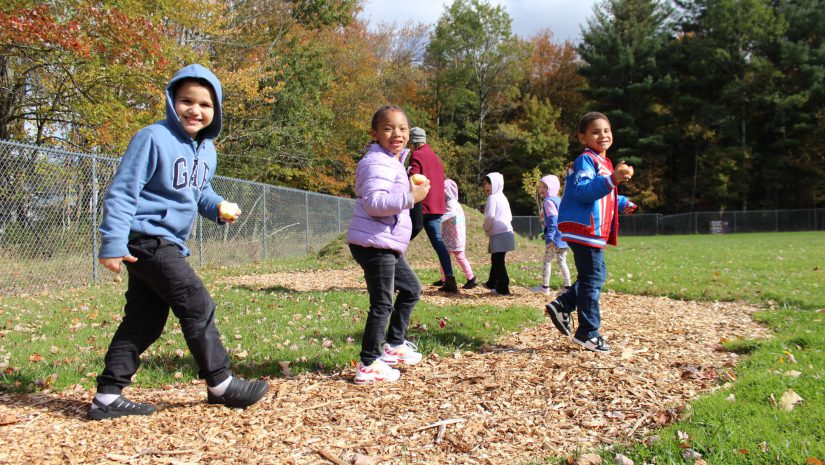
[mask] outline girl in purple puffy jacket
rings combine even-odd
[[[355,384],[364,384],[379,381],[396,381],[400,376],[400,371],[391,367],[399,363],[411,365],[421,362],[422,356],[415,345],[405,339],[411,313],[419,298],[421,290],[420,282],[403,255],[409,243],[412,228],[409,209],[426,196],[430,188],[429,181],[416,185],[410,183],[403,162],[408,154],[409,124],[404,111],[398,106],[383,106],[373,115],[370,134],[372,138],[356,168],[355,194],[356,198],[347,238],[352,255],[364,271],[370,302],[362,343],[362,348],[354,379]],[[393,303],[395,290],[398,294]]]

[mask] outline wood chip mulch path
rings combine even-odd
[[[0,463],[119,463],[144,464],[229,463],[296,464],[512,464],[572,453],[594,446],[643,438],[657,427],[675,419],[690,399],[732,380],[736,354],[718,350],[721,339],[768,337],[769,332],[750,318],[755,309],[741,303],[705,303],[607,293],[602,296],[603,333],[615,349],[608,355],[586,352],[561,335],[549,323],[509,335],[474,352],[458,352],[448,357],[428,356],[420,365],[405,368],[399,383],[357,387],[351,382],[352,370],[331,375],[311,374],[269,380],[271,390],[262,402],[244,411],[205,404],[205,386],[198,381],[157,389],[128,389],[130,399],[158,404],[160,409],[155,415],[92,423],[83,419],[93,392],[81,389],[25,395],[0,393]],[[476,299],[499,305],[541,305],[544,298],[516,286],[513,297],[493,297],[480,290],[464,292],[461,299]],[[254,286],[281,283],[296,290],[307,290],[321,282],[290,274],[249,277],[233,283]],[[336,273],[336,286],[364,286],[356,270],[343,277],[339,269]],[[446,306],[457,301],[427,288],[424,300]]]

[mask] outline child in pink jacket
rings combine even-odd
[[[443,242],[450,253],[455,256],[456,260],[464,273],[467,281],[462,287],[464,289],[471,289],[477,287],[477,282],[473,272],[469,261],[464,253],[466,240],[466,223],[464,211],[458,200],[458,188],[456,183],[451,179],[445,179],[446,211],[443,215],[441,223],[441,234]],[[444,272],[442,268],[442,278],[444,278]]]

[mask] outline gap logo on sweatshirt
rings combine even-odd
[[[194,159],[190,174],[187,160],[185,157],[181,157],[174,161],[173,180],[173,186],[176,190],[180,190],[188,188],[197,188],[206,183],[202,182],[207,179],[210,169],[209,164],[198,159]]]

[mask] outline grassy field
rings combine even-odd
[[[617,450],[641,463],[693,463],[681,456],[687,447],[702,454],[710,464],[806,463],[810,457],[825,461],[825,323],[825,234],[815,232],[713,236],[626,237],[607,252],[609,276],[606,288],[621,292],[703,300],[745,300],[765,308],[757,317],[776,332],[769,341],[737,341],[728,348],[746,354],[733,384],[695,402],[684,419],[661,431],[658,439],[647,445],[627,445],[600,452],[607,459]],[[267,272],[335,268],[353,264],[339,242],[318,256],[291,261],[275,261],[239,267],[208,268],[200,272],[218,306],[218,323],[236,371],[249,377],[280,374],[279,361],[290,361],[292,371],[349,369],[358,352],[368,298],[363,290],[296,293],[279,287],[264,290],[221,284],[220,278]],[[62,389],[78,384],[90,387],[102,366],[103,355],[121,316],[123,285],[107,284],[37,296],[0,298],[0,389],[23,391]],[[447,308],[422,303],[417,307],[411,322],[411,335],[425,352],[450,353],[461,347],[473,349],[508,332],[544,322],[541,309],[522,307],[507,308],[463,305]],[[173,317],[164,334],[145,356],[134,383],[140,387],[162,386],[195,378],[196,370]],[[535,260],[507,264],[513,283],[527,286],[538,283],[541,242],[518,242],[521,250],[530,249]],[[478,275],[485,277],[490,264],[480,237],[470,236],[470,255]],[[805,400],[791,412],[780,411],[775,404],[791,388]],[[424,283],[438,278],[434,268],[421,268],[419,275]],[[410,255],[431,254],[425,245],[415,244]],[[560,285],[558,274],[554,271],[553,286]],[[790,369],[801,373],[796,377],[785,375]]]

